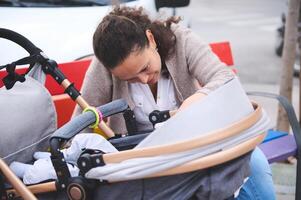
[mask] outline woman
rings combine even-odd
[[[152,128],[147,115],[154,110],[164,110],[185,109],[190,103],[203,98],[209,93],[231,79],[235,76],[212,52],[209,46],[201,40],[190,30],[177,25],[179,20],[173,17],[163,22],[157,21],[151,21],[141,8],[117,7],[104,18],[95,31],[93,39],[93,45],[95,56],[87,72],[82,89],[82,95],[91,106],[98,106],[120,98],[126,99],[129,105],[134,111],[140,130]],[[113,198],[128,192],[134,187],[136,192],[141,191],[140,198],[163,199],[188,199],[192,198],[203,199],[224,199],[231,198],[237,189],[243,182],[244,178],[248,175],[250,154],[248,154],[240,158],[210,169],[175,176],[118,183],[102,187],[103,192],[98,190],[99,196],[108,191],[116,196],[101,196],[106,198]],[[269,166],[264,156],[257,148],[252,155],[251,164],[251,175],[237,199],[275,199]],[[112,116],[108,122],[115,132],[121,134],[126,132],[125,126],[122,116]],[[75,113],[76,115],[82,111],[77,107]],[[126,196],[131,200],[135,196]],[[226,187],[220,186],[227,183]]]

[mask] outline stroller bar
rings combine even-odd
[[[106,125],[104,121],[101,121],[98,126],[99,126],[100,129],[104,131],[105,134],[110,138],[114,137],[115,135],[111,128]],[[75,100],[80,107],[84,110],[84,109],[89,107],[89,104],[80,96],[78,96]],[[69,89],[71,88],[69,87],[74,88],[73,84],[71,83],[66,79],[62,82],[61,86],[62,85],[66,90],[67,91],[73,91]],[[67,93],[71,96],[74,94],[72,93]]]
[[[73,83],[70,82],[60,70],[56,62],[52,60],[47,60],[45,65],[42,67],[44,71],[46,74],[50,74],[57,82],[59,84],[64,88],[66,93],[75,101],[76,101],[79,106],[84,110],[84,109],[89,107],[89,105],[80,95],[79,91],[75,88]],[[115,136],[114,132],[104,123],[106,122],[101,121],[98,126],[99,126],[100,129],[103,130],[106,135],[110,138]]]
[[[66,163],[63,155],[60,150],[61,143],[71,138],[77,134],[82,130],[91,124],[95,123],[96,119],[94,112],[90,111],[89,112],[85,112],[67,123],[67,124],[56,131],[50,139],[51,160],[56,172],[58,178],[57,185],[58,189],[65,189],[70,179],[70,174]],[[128,106],[125,100],[120,99],[99,107],[98,110],[103,113],[103,117],[107,117],[114,114],[120,113],[127,109]]]
[[[37,54],[41,52],[41,49],[40,49],[33,44],[33,43],[23,36],[15,32],[8,29],[0,28],[0,38],[4,38],[14,42],[22,47],[30,54]]]
[[[1,170],[5,176],[15,189],[20,195],[23,199],[28,200],[33,200],[37,199],[30,191],[21,181],[9,168],[3,161],[4,160],[0,159],[0,168]]]
[[[37,185],[33,185],[27,186],[25,187],[34,194],[39,194],[44,193],[57,191],[56,184],[56,182],[54,181],[51,182],[43,183]],[[18,191],[17,191],[14,189],[10,189],[8,190],[7,191],[7,195],[10,196],[17,197],[21,196]]]
[[[68,140],[90,125],[94,123],[96,119],[94,113],[92,112],[86,112],[82,114],[75,117],[70,121],[60,128],[54,132],[50,140],[54,139],[55,138],[59,138],[64,140]],[[120,100],[116,100],[104,105],[97,108],[103,115],[103,117],[108,117],[112,115],[120,113],[124,111],[128,108],[128,105],[126,101],[122,99],[118,99]],[[58,149],[55,147],[50,147],[53,149]]]
[[[59,84],[64,88],[66,93],[75,101],[76,101],[79,106],[84,110],[84,109],[89,107],[89,104],[81,97],[79,92],[74,86],[74,84],[69,81],[61,71],[58,67],[57,63],[55,61],[45,58],[45,62],[46,62],[42,67],[43,71],[47,74],[50,74],[54,79]],[[98,126],[102,130],[103,130],[106,135],[110,138],[115,136],[114,132],[104,123],[106,122],[101,121]]]

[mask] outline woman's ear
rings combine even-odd
[[[149,44],[151,48],[156,49],[157,47],[154,37],[154,36],[151,31],[152,30],[147,29],[145,32],[146,36],[148,39]]]

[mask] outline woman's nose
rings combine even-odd
[[[142,75],[138,75],[138,78],[139,82],[144,83],[142,84],[147,84],[149,76],[146,74],[140,74]]]

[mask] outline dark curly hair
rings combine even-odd
[[[107,69],[112,69],[124,61],[132,52],[142,50],[149,45],[145,32],[148,28],[152,33],[154,37],[162,63],[162,72],[166,71],[165,61],[174,51],[176,42],[176,38],[170,27],[172,23],[178,23],[181,18],[171,17],[164,21],[154,20],[156,21],[151,21],[148,16],[144,11],[142,7],[137,8],[116,6],[107,16],[105,16],[95,31],[93,38],[93,46],[95,55],[103,64]]]

